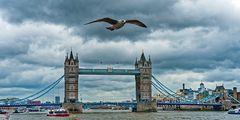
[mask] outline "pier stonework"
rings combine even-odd
[[[135,75],[136,87],[136,92],[137,108],[137,112],[155,112],[157,107],[157,105],[156,101],[153,101],[152,98],[151,77],[152,79],[152,65],[150,57],[149,56],[149,60],[146,60],[144,53],[142,53],[140,60],[137,60],[136,58],[135,67],[137,69],[139,69],[140,73],[139,75]]]
[[[70,56],[67,55],[64,64],[64,71],[65,83],[65,87],[64,102],[62,106],[66,109],[71,113],[81,113],[82,111],[82,105],[78,100],[78,87],[79,69],[79,62],[77,54],[75,58],[74,59],[73,54],[71,50]]]
[[[64,103],[63,102],[62,107],[67,110],[71,113],[76,114],[82,113],[82,111],[83,107],[82,109],[82,103],[78,102],[79,103]]]

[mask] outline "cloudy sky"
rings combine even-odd
[[[92,68],[105,68],[109,66],[116,68],[132,68],[136,57],[139,57],[143,49],[146,55],[150,55],[153,63],[153,74],[166,85],[175,90],[180,88],[184,82],[187,88],[197,89],[201,81],[205,82],[205,87],[214,89],[216,85],[223,85],[227,88],[231,88],[235,85],[240,90],[240,19],[240,4],[239,0],[133,0],[123,0],[119,1],[107,0],[17,0],[0,0],[0,98],[13,97],[23,97],[43,88],[57,79],[63,74],[63,64],[65,56],[72,49],[74,53],[78,53],[81,67]],[[79,86],[80,94],[84,101],[113,100],[122,100],[135,98],[135,84],[133,76],[80,76]],[[115,19],[138,19],[144,22],[149,28],[142,28],[132,25],[128,25],[121,29],[111,32],[104,28],[109,24],[103,23],[99,23],[87,25],[82,24],[102,17],[111,17]],[[63,83],[51,95],[62,93]]]

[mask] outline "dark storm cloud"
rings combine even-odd
[[[8,14],[5,14],[7,19],[12,22],[17,23],[21,23],[28,20],[49,22],[59,24],[63,24],[76,29],[74,32],[83,35],[86,39],[94,37],[100,37],[99,41],[100,40],[121,40],[126,38],[134,41],[139,40],[143,40],[145,35],[150,32],[151,29],[155,29],[163,22],[169,18],[164,16],[169,16],[171,7],[175,2],[177,0],[159,1],[155,0],[145,1],[140,1],[136,0],[130,1],[127,0],[119,2],[109,1],[111,0],[96,1],[88,0],[90,1],[77,0],[63,1],[65,0],[58,1],[50,0],[40,1],[36,0],[28,1],[30,0],[18,1],[11,0],[9,1],[0,1],[0,7]],[[127,26],[122,30],[111,32],[111,35],[104,27],[109,25],[103,23],[86,26],[83,26],[83,24],[89,21],[104,17],[111,17],[117,19],[139,19],[145,22],[150,29],[137,28],[131,25]]]
[[[209,1],[202,0],[189,1],[167,0],[131,0],[133,1],[125,0],[119,2],[108,0],[95,1],[93,0],[86,1],[80,0],[46,0],[42,1],[36,0],[24,0],[20,1],[12,0],[0,1],[0,8],[6,12],[5,18],[14,23],[21,23],[25,21],[43,21],[48,23],[61,24],[71,27],[76,30],[72,32],[83,36],[87,40],[96,37],[99,41],[114,40],[118,40],[116,41],[127,39],[132,41],[145,40],[145,36],[153,30],[170,28],[171,29],[179,30],[184,28],[202,26],[215,26],[227,28],[234,26],[235,20],[234,13],[235,11],[230,9],[229,5],[225,5],[224,1],[220,1],[217,6],[211,6]],[[110,32],[104,28],[109,24],[102,23],[98,23],[85,26],[82,24],[103,17],[111,17],[117,19],[138,19],[144,21],[147,25],[149,29],[138,28],[132,25],[128,25],[118,31]],[[227,23],[229,20],[233,22],[232,24]]]

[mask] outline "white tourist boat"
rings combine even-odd
[[[228,111],[228,114],[239,114],[240,116],[240,108],[235,108],[237,109],[232,109]]]
[[[47,116],[60,117],[66,117],[70,116],[70,115],[67,110],[61,108],[61,109],[48,110],[48,112]]]

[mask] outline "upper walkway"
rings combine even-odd
[[[82,75],[136,75],[140,74],[140,73],[139,69],[115,69],[111,68],[103,69],[90,69],[80,68],[79,70],[79,74]]]

